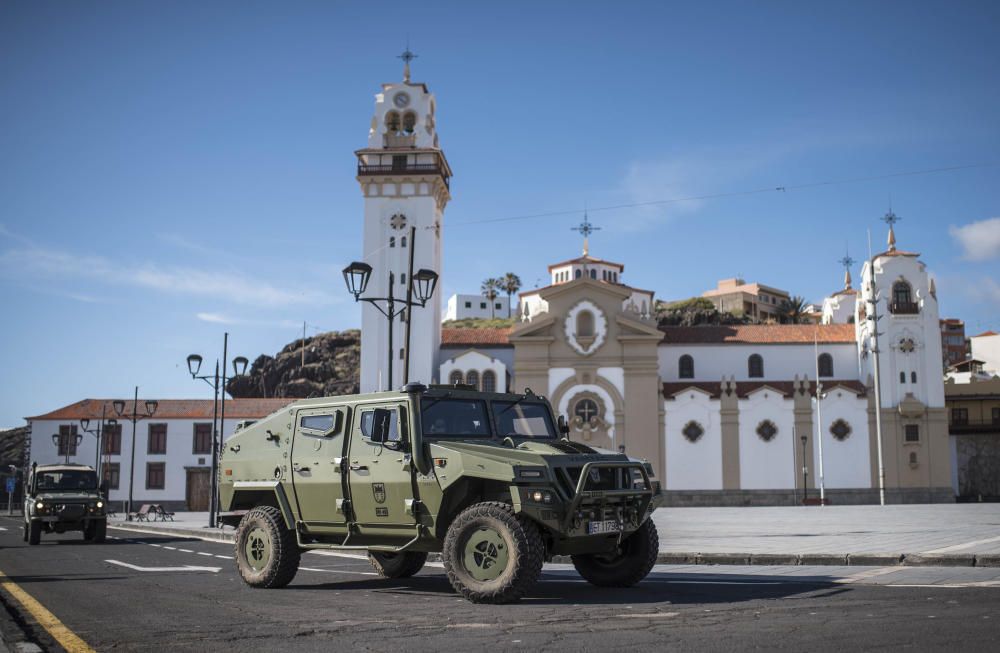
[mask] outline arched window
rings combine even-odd
[[[762,357],[758,354],[752,354],[748,359],[748,376],[751,378],[764,378],[764,366]]]
[[[391,111],[386,114],[385,123],[388,131],[392,133],[397,133],[400,129],[400,118],[398,113],[394,111]]]
[[[394,249],[396,241],[395,237],[390,237],[389,242],[389,247]]]
[[[490,370],[483,372],[482,381],[482,392],[496,392],[496,376],[494,372]]]
[[[595,269],[591,269],[590,272],[590,278],[596,280],[596,271]]]
[[[829,353],[821,353],[818,358],[818,375],[821,377],[834,377],[833,358]]]
[[[411,112],[407,112],[403,117],[403,131],[408,134],[412,134],[414,132],[417,118],[415,113]]]
[[[911,373],[911,383],[916,384],[917,382],[917,374],[914,370]]]
[[[680,357],[678,365],[679,365],[679,378],[686,379],[694,379],[694,362],[692,356],[685,354]]]
[[[575,270],[575,278],[577,279],[581,278],[582,272],[580,269],[576,269],[578,270]]]
[[[905,384],[906,382],[906,375],[904,371],[901,371],[899,374],[901,384]]]
[[[912,289],[909,283],[903,280],[899,280],[894,283],[892,287],[892,302],[889,309],[894,313],[913,314],[917,313],[917,306],[913,299]]]
[[[405,235],[401,237],[400,242],[400,246],[404,248],[407,247],[407,238]]]
[[[467,373],[466,378],[466,384],[467,384],[479,390],[479,375],[477,371],[473,370]]]
[[[591,337],[595,335],[595,321],[593,313],[586,310],[581,310],[576,317],[576,337]]]
[[[461,371],[455,370],[451,372],[449,378],[449,382],[451,385],[462,384],[463,380],[463,375]]]

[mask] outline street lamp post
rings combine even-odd
[[[98,478],[102,478],[101,469],[101,458],[102,442],[105,426],[113,426],[117,424],[117,420],[111,419],[106,422],[106,403],[102,403],[102,408],[100,421],[96,429],[89,429],[91,419],[83,417],[80,421],[80,427],[82,431],[95,436],[97,443],[97,447],[95,467]]]
[[[391,389],[393,385],[393,327],[395,318],[404,312],[416,307],[424,307],[433,295],[439,275],[431,269],[421,269],[408,277],[407,298],[395,298],[394,293],[395,273],[389,271],[389,289],[387,297],[361,297],[367,287],[373,268],[364,262],[354,262],[342,270],[348,290],[354,297],[356,302],[363,301],[371,304],[389,320],[388,339],[388,356],[387,387]],[[409,377],[409,346],[405,349],[404,368],[404,376]],[[406,317],[408,331],[412,316],[408,313]],[[415,246],[413,239],[415,232],[411,231],[411,248]],[[412,256],[410,264],[412,271]],[[403,380],[408,383],[409,378]]]
[[[799,437],[802,443],[802,462],[803,484],[803,490],[804,492],[803,501],[804,506],[808,500],[808,468],[806,464],[806,455],[807,435],[804,434]]]
[[[148,400],[144,401],[145,413],[139,414],[138,409],[138,385],[135,389],[132,410],[130,414],[125,412],[126,401],[116,399],[113,403],[113,407],[118,417],[130,419],[132,423],[131,450],[128,496],[126,510],[126,519],[131,522],[132,518],[133,490],[135,458],[136,432],[137,422],[143,419],[151,418],[155,413],[159,403],[155,400]]]
[[[217,524],[218,502],[217,480],[218,474],[218,463],[220,447],[220,431],[224,431],[226,380],[226,363],[228,356],[228,331],[224,335],[223,356],[220,375],[220,362],[216,361],[214,375],[198,375],[203,359],[199,354],[192,354],[187,357],[188,370],[193,379],[203,380],[213,388],[213,419],[211,457],[211,472],[209,518],[209,528],[215,528]],[[247,358],[242,356],[237,356],[232,361],[234,376],[238,377],[244,375],[249,362]],[[220,424],[220,389],[221,391],[221,427]]]
[[[65,463],[69,464],[70,451],[75,449],[82,441],[83,436],[78,433],[67,433],[65,436],[65,442],[64,449]],[[57,433],[52,435],[53,442],[57,449],[64,444],[64,438],[63,434]],[[74,444],[71,446],[71,440],[75,440]]]

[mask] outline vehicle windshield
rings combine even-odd
[[[496,431],[500,437],[518,437],[542,439],[553,439],[557,438],[556,432],[553,425],[550,412],[545,404],[510,401],[493,401],[493,408],[496,424]]]
[[[36,487],[38,491],[69,491],[92,490],[97,489],[97,480],[96,473],[91,470],[61,470],[57,471],[41,471],[36,474]]]
[[[422,402],[422,423],[423,435],[428,437],[483,438],[491,437],[485,402],[481,400],[467,399],[444,399],[424,398]]]

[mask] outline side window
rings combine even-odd
[[[324,436],[335,435],[341,432],[344,419],[344,411],[341,409],[327,412],[301,415],[299,419],[299,425],[300,429],[310,435],[320,435]]]

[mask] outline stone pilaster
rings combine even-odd
[[[808,488],[817,488],[817,477],[814,459],[814,450],[816,434],[813,420],[812,395],[808,377],[799,378],[796,374],[793,383],[793,403],[795,440],[794,444],[796,468],[795,481],[795,488],[803,491],[803,465],[808,471]],[[804,451],[800,440],[804,434],[807,438],[807,444]]]
[[[723,379],[721,384],[720,405],[720,414],[723,490],[737,490],[741,488],[740,473],[739,427],[739,412],[738,399],[734,377]]]

